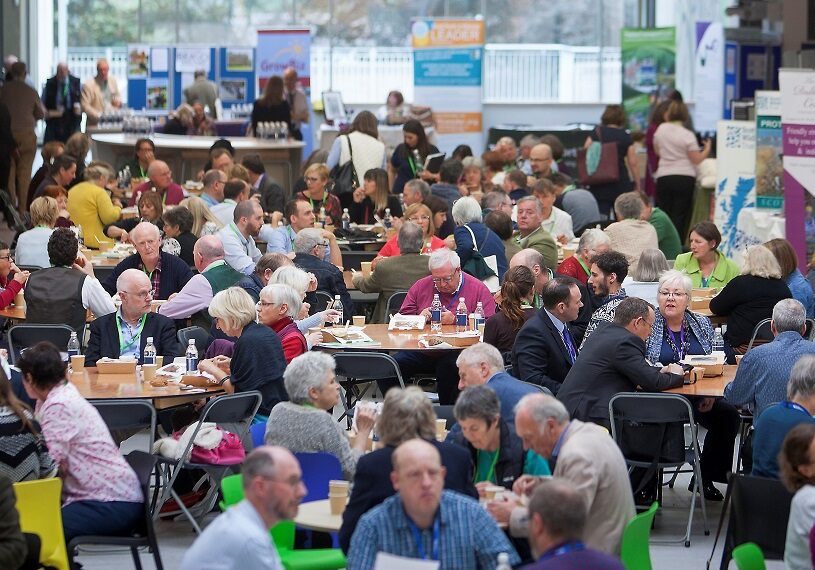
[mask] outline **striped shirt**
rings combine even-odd
[[[494,569],[499,553],[509,553],[509,563],[516,566],[521,560],[504,533],[480,504],[471,498],[452,491],[443,491],[439,506],[440,528],[438,549],[440,569]],[[347,570],[369,569],[373,568],[378,551],[404,557],[419,558],[419,550],[401,501],[400,494],[396,494],[364,515],[360,520],[352,538],[347,560]],[[432,550],[432,529],[426,529],[421,532],[425,552],[430,554]]]

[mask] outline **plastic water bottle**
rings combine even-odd
[[[186,352],[186,372],[196,372],[198,364],[198,352],[195,343],[195,339],[190,339]]]
[[[334,320],[335,324],[342,325],[344,321],[343,314],[344,308],[339,295],[335,295],[331,308],[338,312],[339,314]]]
[[[67,347],[67,352],[70,359],[71,356],[80,355],[80,344],[76,332],[71,332],[70,338]]]
[[[386,230],[390,229],[393,225],[393,221],[391,213],[389,208],[386,208],[383,220],[383,225]]]
[[[325,207],[321,207],[319,213],[318,217],[318,221],[321,227],[325,228],[326,224],[326,212]]]
[[[442,323],[441,325],[442,305],[438,294],[435,294],[433,302],[430,309],[431,317],[431,331],[441,331]]]
[[[147,337],[145,346],[143,351],[142,358],[142,364],[156,364],[156,351],[155,347],[153,343],[153,337]],[[197,352],[196,355],[197,358]]]
[[[468,312],[464,297],[460,297],[459,300],[457,310],[456,309],[455,328],[456,332],[464,332],[467,330]]]
[[[342,229],[345,230],[350,230],[350,226],[351,220],[348,209],[344,207],[341,221],[342,219]]]
[[[509,562],[509,557],[508,553],[502,552],[498,554],[497,560],[497,564],[494,570],[511,570],[512,568]]]
[[[712,341],[712,352],[724,352],[724,340],[721,331],[721,327],[716,327],[714,333]]]
[[[485,323],[485,319],[482,302],[478,302],[474,315],[475,315],[474,324],[474,330],[479,330],[479,325]]]

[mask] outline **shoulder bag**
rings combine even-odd
[[[330,178],[333,182],[333,193],[339,196],[351,193],[360,186],[359,180],[353,162],[353,151],[349,135],[343,135],[346,139],[348,144],[350,157],[348,161],[340,166],[339,162],[332,170],[330,174]]]
[[[620,176],[618,151],[617,142],[602,142],[602,128],[594,128],[599,141],[593,141],[588,148],[578,149],[577,161],[578,179],[582,185],[587,186],[609,184],[619,182]]]

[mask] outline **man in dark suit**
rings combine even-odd
[[[307,228],[299,231],[295,237],[294,246],[295,256],[293,260],[295,265],[307,272],[313,273],[317,279],[317,290],[326,292],[333,298],[339,295],[343,308],[343,323],[353,315],[353,304],[345,284],[343,273],[334,265],[322,259],[325,249],[328,244],[320,229]],[[313,292],[306,295],[306,299],[313,307],[317,300],[316,296]]]
[[[556,395],[577,357],[578,344],[569,324],[576,319],[583,304],[577,282],[570,278],[554,278],[545,285],[541,296],[543,308],[523,325],[516,338],[512,353],[513,374],[524,381],[543,386]]]
[[[137,269],[144,272],[153,284],[153,298],[161,300],[167,300],[171,294],[178,293],[193,276],[192,270],[180,257],[161,251],[161,241],[158,228],[154,224],[147,222],[141,222],[130,232],[130,239],[138,252],[122,260],[102,284],[104,288],[111,296],[117,292],[117,281],[120,275],[127,269]]]
[[[264,212],[269,213],[279,212],[282,216],[286,200],[286,196],[280,184],[269,176],[259,155],[254,154],[243,157],[241,164],[247,169],[251,188],[251,195],[259,195],[260,201]]]
[[[101,357],[117,358],[125,355],[134,356],[141,364],[144,348],[148,337],[152,338],[157,355],[163,356],[168,363],[176,356],[182,353],[177,341],[175,325],[171,319],[150,311],[152,298],[152,284],[145,273],[137,269],[126,269],[118,278],[117,287],[122,303],[118,311],[95,319],[90,326],[90,337],[85,356],[86,366],[94,366]]]
[[[392,388],[386,395],[377,429],[384,447],[362,456],[357,463],[352,492],[347,506],[343,514],[343,522],[339,533],[340,547],[347,553],[353,533],[360,518],[368,511],[396,493],[391,481],[392,463],[391,456],[398,445],[410,439],[419,438],[425,439],[436,427],[429,425],[435,417],[429,400],[419,388],[412,386],[406,389]],[[451,443],[444,443],[432,440],[427,440],[437,448],[441,456],[441,461],[446,470],[444,488],[477,498],[478,494],[473,483],[473,472],[470,454],[464,447]]]
[[[43,142],[47,143],[53,140],[64,142],[74,133],[79,131],[82,116],[81,101],[81,88],[79,78],[70,74],[67,63],[58,63],[56,75],[47,80],[43,92],[42,98],[46,111],[46,128]]]
[[[565,379],[557,395],[573,419],[593,422],[610,429],[608,405],[612,397],[618,393],[635,391],[639,387],[646,392],[657,392],[683,385],[683,371],[679,365],[673,364],[659,368],[652,366],[645,358],[645,340],[649,337],[655,318],[654,308],[642,299],[631,297],[623,300],[616,308],[613,322],[601,325],[585,344],[578,357]]]

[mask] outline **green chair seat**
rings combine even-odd
[[[652,570],[649,542],[652,523],[659,506],[655,501],[648,510],[636,516],[629,521],[624,531],[621,548],[621,558],[626,570]]]
[[[763,552],[759,546],[752,542],[748,542],[740,545],[732,550],[732,558],[736,563],[738,570],[765,570],[766,566]]]

